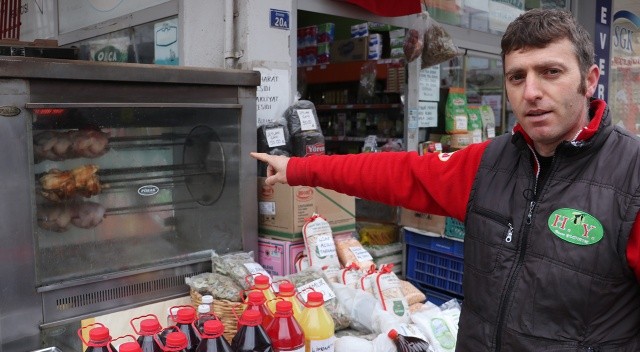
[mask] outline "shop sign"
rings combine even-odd
[[[289,11],[273,9],[270,9],[270,27],[280,29],[289,30],[289,26],[290,22],[289,17]]]
[[[599,66],[600,74],[599,80],[596,92],[594,94],[595,98],[606,100],[608,97],[608,78],[610,50],[610,40],[609,42],[611,19],[611,0],[598,0],[596,7],[595,40],[595,56],[597,65]]]

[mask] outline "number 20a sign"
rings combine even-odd
[[[270,9],[270,27],[280,29],[288,30],[290,21],[289,16],[289,12],[282,10]]]

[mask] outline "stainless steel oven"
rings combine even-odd
[[[187,293],[184,277],[210,270],[211,251],[222,253],[241,250],[257,250],[256,166],[247,154],[255,148],[255,92],[260,80],[258,71],[224,70],[9,57],[0,59],[0,147],[2,151],[0,193],[0,351],[24,351],[48,347],[58,328],[79,322],[82,318],[175,297]]]

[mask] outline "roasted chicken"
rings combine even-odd
[[[74,201],[70,203],[46,204],[38,207],[37,216],[38,226],[46,230],[58,232],[62,232],[66,231],[73,225],[80,228],[87,229],[93,228],[100,224],[104,218],[106,209],[100,204],[92,202]]]
[[[34,153],[36,162],[47,160],[58,161],[82,157],[87,158],[96,158],[101,156],[108,151],[108,134],[97,130],[87,130],[67,131],[63,132],[57,131],[44,131],[34,136]]]
[[[75,168],[69,171],[63,171],[56,169],[49,170],[45,175],[40,177],[39,181],[42,187],[41,194],[47,199],[55,202],[59,202],[66,199],[70,199],[78,195],[88,198],[101,192],[102,187],[97,174],[98,166],[93,164],[90,164]]]

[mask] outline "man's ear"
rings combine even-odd
[[[598,66],[594,64],[590,68],[585,78],[586,82],[586,96],[588,97],[592,97],[595,92],[597,88],[598,82],[600,75],[600,71]]]

